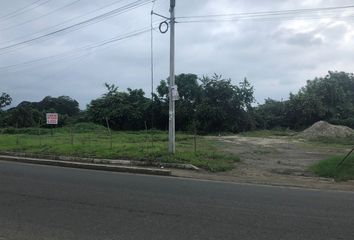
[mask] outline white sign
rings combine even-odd
[[[58,123],[58,114],[56,113],[46,113],[46,123],[52,125],[57,125]]]
[[[174,101],[179,100],[179,96],[178,92],[177,85],[175,85],[171,87],[172,95],[172,100]]]

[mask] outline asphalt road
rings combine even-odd
[[[251,239],[305,239],[354,239],[354,193],[344,192],[309,190],[289,188],[201,181],[164,177],[136,175],[24,164],[4,162],[0,162],[0,240],[10,240],[17,239],[34,240],[105,239],[154,239],[198,239],[240,239],[244,240]]]

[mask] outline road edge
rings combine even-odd
[[[54,160],[40,159],[25,157],[10,156],[0,155],[0,160],[10,162],[16,162],[33,164],[46,165],[63,167],[74,168],[105,171],[118,172],[134,173],[143,174],[154,175],[167,176],[171,176],[171,170],[165,169],[150,168],[130,166],[123,166],[113,165],[99,164],[76,162],[64,161]]]

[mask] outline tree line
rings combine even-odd
[[[338,72],[330,72],[324,77],[316,78],[312,80],[308,80],[305,86],[300,89],[296,94],[290,93],[288,101],[278,101],[271,99],[266,99],[265,103],[255,108],[255,119],[257,128],[266,129],[270,129],[278,127],[283,128],[298,129],[302,129],[309,126],[318,121],[324,120],[334,124],[345,125],[354,128],[354,77],[352,73]]]
[[[246,78],[237,85],[232,84],[231,79],[226,79],[219,75],[198,77],[194,74],[181,74],[176,76],[176,83],[180,98],[176,103],[176,129],[182,131],[195,131],[199,133],[220,132],[239,132],[258,129],[289,128],[296,130],[302,129],[320,120],[325,120],[335,124],[340,124],[354,127],[354,78],[352,73],[338,72],[329,72],[326,76],[307,81],[306,85],[296,93],[290,93],[288,100],[280,101],[268,98],[263,104],[255,105],[254,88]],[[4,110],[11,102],[11,97],[4,92],[0,97],[0,127],[26,127],[45,126],[45,112],[58,112],[60,117],[59,121],[61,125],[78,122],[92,122],[106,126],[116,130],[168,129],[168,79],[160,81],[155,92],[151,97],[146,95],[142,89],[129,89],[123,91],[113,84],[105,84],[106,93],[90,102],[85,111],[80,111],[78,102],[67,96],[62,96],[55,98],[49,96],[38,102],[21,102],[18,106]]]

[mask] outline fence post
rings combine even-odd
[[[38,128],[39,142],[40,146],[42,146],[41,131],[41,127],[40,129],[41,125],[41,119],[39,118],[38,124]]]
[[[71,143],[71,145],[74,145],[74,140],[73,129],[71,125],[70,129]]]
[[[19,135],[18,130],[18,122],[16,122],[16,145],[19,145],[19,138],[18,133]]]
[[[147,123],[148,122],[144,121],[145,129],[145,145],[148,150],[148,132]]]
[[[197,151],[197,123],[195,119],[194,121],[194,152],[196,155]]]
[[[112,135],[109,124],[108,118],[106,116],[105,120],[106,118],[106,123],[108,131],[110,138],[110,149],[112,149]]]

